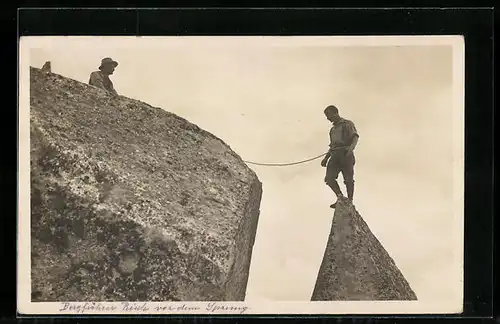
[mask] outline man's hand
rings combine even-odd
[[[329,156],[328,155],[326,156],[322,159],[321,164],[322,167],[326,167],[328,160]]]

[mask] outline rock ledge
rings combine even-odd
[[[340,200],[335,211],[330,234],[311,300],[316,301],[331,301],[364,300],[368,301],[385,300],[416,300],[417,298],[415,294],[393,260],[349,201],[345,200]]]
[[[113,97],[104,91],[80,82],[31,67],[30,98],[31,176],[32,301],[173,301],[244,300],[251,257],[258,219],[262,185],[256,175],[226,143],[179,116],[126,97]]]

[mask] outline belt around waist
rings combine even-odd
[[[330,151],[333,151],[344,150],[348,148],[348,146],[333,146],[335,147],[330,147]]]

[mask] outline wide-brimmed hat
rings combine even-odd
[[[103,58],[101,61],[101,65],[99,66],[99,70],[100,69],[105,65],[111,64],[115,66],[114,67],[118,66],[118,62],[113,60],[112,58],[106,57],[108,58]]]

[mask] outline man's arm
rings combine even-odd
[[[358,142],[359,135],[357,134],[355,134],[352,139],[351,146],[350,144],[349,149],[350,151],[354,151],[355,148]]]
[[[328,150],[328,151],[325,155],[321,162],[321,166],[325,167],[326,166],[329,159],[331,155],[330,150]]]
[[[110,86],[112,88],[110,89],[112,94],[115,96],[118,96],[118,94],[116,90],[115,91],[114,86],[112,82]]]
[[[345,126],[345,134],[350,141],[349,147],[348,148],[348,152],[353,152],[358,142],[359,135],[355,126],[353,122],[348,122]]]
[[[331,155],[331,151],[330,149],[332,145],[331,141],[331,137],[329,137],[330,145],[329,143],[329,148],[321,162],[321,164],[324,168],[325,167]]]

